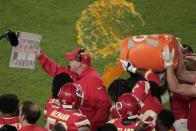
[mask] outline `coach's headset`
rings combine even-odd
[[[81,53],[85,52],[85,48],[80,48],[80,49],[77,55],[76,56],[76,60],[81,61],[82,60],[82,56]]]

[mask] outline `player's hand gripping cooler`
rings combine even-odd
[[[142,69],[151,69],[154,71],[162,71],[164,68],[164,63],[162,60],[162,53],[161,55],[164,46],[168,45],[168,46],[170,50],[174,49],[174,60],[173,58],[174,67],[175,69],[178,63],[178,54],[177,41],[175,36],[174,35],[164,34],[158,34],[156,35],[144,35],[128,37],[123,41],[121,51],[121,56],[120,56],[122,60],[131,60],[132,64],[136,67]]]
[[[106,87],[108,87],[111,82],[116,78],[120,76],[124,71],[121,64],[120,60],[131,61],[134,67],[142,69],[151,69],[154,71],[160,71],[164,70],[164,63],[162,59],[162,51],[164,46],[168,45],[170,52],[174,49],[174,56],[173,63],[175,69],[178,63],[178,46],[176,38],[174,35],[166,34],[156,34],[154,35],[146,35],[132,36],[125,38],[122,42],[120,54],[120,59],[118,59],[117,63],[116,63],[105,70],[103,75],[102,78]]]

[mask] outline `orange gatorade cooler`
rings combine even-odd
[[[166,34],[157,34],[155,35],[148,35],[130,36],[123,40],[121,50],[121,59],[126,60],[131,60],[133,65],[138,68],[145,69],[149,69],[149,68],[155,71],[162,71],[164,68],[164,63],[162,59],[162,51],[164,46],[167,45],[169,46],[170,50],[171,51],[174,47],[175,52],[174,57],[174,67],[175,69],[178,63],[178,47],[176,38],[174,35]]]

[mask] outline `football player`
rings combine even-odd
[[[81,89],[77,84],[73,83],[68,83],[62,86],[58,94],[58,98],[60,102],[61,107],[56,108],[50,107],[47,112],[47,121],[46,128],[49,130],[51,130],[56,123],[62,123],[62,124],[66,130],[73,131],[81,131],[79,130],[88,131],[89,129],[90,123],[88,119],[82,114],[81,113],[79,109],[78,110],[79,106],[83,103],[83,93]]]
[[[135,98],[135,97],[132,96],[131,93],[126,93],[119,97],[119,98],[116,104],[116,108],[118,113],[119,113],[120,118],[114,119],[109,121],[109,123],[111,123],[115,125],[119,131],[135,130],[136,128],[140,127],[140,124],[144,122],[140,121],[139,116],[140,108],[139,104]],[[148,125],[141,127],[146,129],[143,130],[150,131],[153,129],[153,126],[150,124],[145,123]]]
[[[171,53],[170,50],[168,46],[165,46],[163,49],[162,56],[166,69],[167,76],[167,80],[168,86],[170,91],[180,95],[188,96],[191,97],[189,102],[188,119],[188,129],[191,131],[195,131],[196,129],[196,125],[195,127],[196,122],[195,118],[196,114],[195,112],[196,98],[195,100],[196,94],[195,84],[196,82],[196,72],[192,71],[187,71],[184,65],[183,57],[182,55],[182,51],[179,44],[178,50],[179,56],[179,62],[178,67],[176,73],[174,72],[173,65],[173,58],[174,50],[172,49]],[[176,124],[176,121],[175,124],[179,127],[176,127],[181,129],[183,128],[180,128],[181,124]],[[177,80],[182,80],[187,83],[181,83]],[[184,128],[187,128],[186,123],[182,125],[185,125]],[[183,122],[182,120],[181,123]]]
[[[72,82],[72,80],[68,74],[66,73],[61,73],[57,75],[53,78],[52,85],[52,90],[51,88],[52,95],[48,100],[44,107],[44,115],[46,115],[47,111],[50,107],[59,107],[61,106],[58,98],[58,94],[61,87],[65,84],[69,82]]]

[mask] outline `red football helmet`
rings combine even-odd
[[[112,119],[120,118],[120,116],[117,110],[115,105],[112,105],[111,109],[110,107],[110,112]]]
[[[124,93],[126,94],[121,95],[118,100],[116,104],[116,107],[117,111],[121,118],[126,119],[134,119],[138,117],[140,108],[139,104],[135,98],[129,93]]]
[[[83,96],[84,98],[83,92],[80,86],[74,83],[68,83],[64,85],[63,85],[60,90],[58,94],[58,98],[61,103],[63,108],[67,108],[80,107],[78,106],[82,105],[83,101]]]

